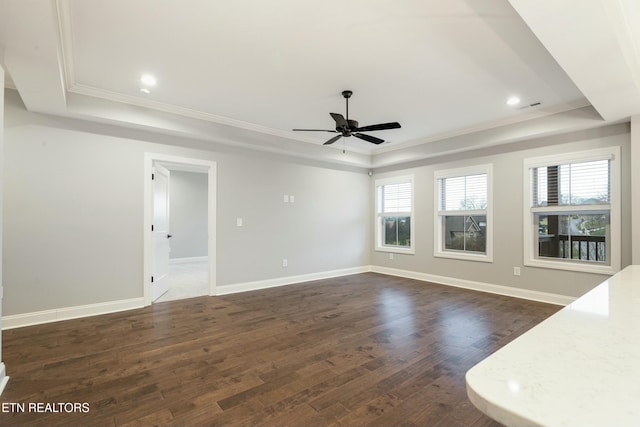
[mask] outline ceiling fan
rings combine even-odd
[[[339,133],[327,141],[322,145],[328,145],[332,144],[342,137],[348,137],[352,136],[376,144],[382,144],[384,140],[376,137],[361,133],[359,132],[365,132],[400,128],[402,126],[397,122],[391,122],[360,127],[357,121],[349,119],[349,107],[348,102],[353,93],[351,90],[346,90],[341,93],[346,101],[346,120],[343,115],[336,113],[330,113],[336,124],[335,130],[313,129],[291,129],[294,131],[310,131]]]

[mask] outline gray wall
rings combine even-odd
[[[171,250],[170,259],[201,257],[207,256],[207,185],[207,174],[172,170],[170,174],[170,232],[172,236],[170,243]]]
[[[370,263],[369,177],[363,172],[338,167],[326,168],[311,162],[292,163],[287,157],[155,135],[139,131],[28,113],[12,90],[6,103],[5,134],[4,284],[3,316],[133,298],[143,297],[143,184],[144,152],[150,152],[217,161],[217,286],[363,266]],[[296,203],[283,203],[283,194],[295,195]],[[236,217],[244,217],[244,227],[236,227]],[[190,144],[196,147],[209,147],[210,151],[184,147]],[[281,260],[286,257],[290,266],[283,269]],[[179,146],[146,141],[155,139]]]
[[[217,282],[219,286],[363,266],[375,265],[577,297],[604,280],[604,276],[522,266],[522,191],[523,158],[614,145],[622,147],[622,266],[630,264],[630,196],[629,125],[622,124],[417,162],[403,167],[376,170],[373,179],[360,170],[204,142],[192,141],[137,130],[27,113],[16,95],[10,91],[5,103],[4,212],[4,287],[3,315],[10,315],[143,297],[143,173],[145,152],[217,161]],[[433,257],[433,170],[484,163],[493,163],[495,203],[494,263],[482,263]],[[416,255],[396,255],[394,260],[373,249],[373,183],[375,178],[415,173]],[[512,266],[523,267],[521,277],[512,276]],[[295,203],[283,203],[284,195],[295,196]],[[243,218],[243,227],[236,227],[236,218]],[[282,268],[283,257],[289,260],[288,268]]]
[[[586,131],[577,132],[498,147],[432,159],[412,164],[410,168],[389,168],[376,170],[374,179],[397,175],[414,174],[415,190],[415,255],[397,254],[390,261],[388,253],[372,251],[372,265],[381,266],[499,285],[570,296],[580,296],[609,276],[523,266],[523,162],[525,158],[612,146],[621,146],[622,240],[613,244],[620,244],[622,249],[621,267],[631,264],[630,175],[630,136],[628,123]],[[493,163],[494,201],[494,254],[492,263],[438,258],[434,257],[434,170]],[[513,266],[521,267],[521,277],[513,276]]]

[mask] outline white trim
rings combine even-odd
[[[371,266],[371,271],[377,273],[429,282],[456,287],[489,293],[559,305],[567,305],[573,302],[577,298],[574,297],[530,290],[507,286],[497,285],[487,283],[449,277],[385,267],[377,266]]]
[[[461,177],[467,176],[487,174],[487,170],[492,168],[492,164],[490,163],[488,164],[483,164],[471,166],[457,168],[453,168],[434,171],[434,177],[436,180],[441,179]]]
[[[441,210],[437,211],[437,216],[479,216],[486,215],[487,210],[475,209],[473,210]]]
[[[465,167],[434,171],[434,257],[446,258],[489,263],[493,263],[493,236],[494,232],[493,219],[493,163]],[[487,224],[486,248],[486,253],[476,253],[468,251],[453,251],[444,249],[443,234],[443,216],[455,216],[470,215],[485,215]],[[462,177],[487,174],[487,206],[485,210],[460,210],[454,211],[440,210],[441,204],[441,180],[449,178]]]
[[[207,261],[208,260],[208,256],[202,256],[198,257],[192,257],[174,258],[169,260],[170,265],[181,264],[194,263]]]
[[[561,295],[461,279],[379,266],[361,266],[357,267],[314,273],[220,286],[215,289],[217,296],[270,288],[312,281],[363,273],[372,272],[462,288],[559,305],[567,305],[574,301],[575,297]],[[147,305],[145,297],[49,310],[2,317],[2,326],[3,330],[86,317],[142,308]],[[9,377],[3,375],[5,366],[0,361],[0,392]]]
[[[277,278],[219,286],[216,289],[216,296],[232,294],[237,293],[264,289],[302,283],[312,281],[363,273],[372,271],[370,266],[355,267],[329,271]]]
[[[580,272],[606,275],[610,276],[616,274],[620,269],[616,270],[611,266],[585,262],[583,263],[575,262],[562,258],[555,259],[553,258],[535,258],[530,260],[525,259],[523,264],[527,266],[551,269],[575,271]]]
[[[635,265],[640,264],[640,190],[640,169],[636,166],[630,168],[630,181],[629,185],[632,191],[630,191],[631,195],[630,199],[631,209],[631,264]],[[630,147],[630,165],[640,165],[640,113],[631,117],[630,130],[630,136],[631,140]]]
[[[0,363],[0,395],[1,395],[5,387],[8,382],[10,377],[6,375],[5,363],[1,362]]]
[[[607,275],[612,275],[620,271],[621,263],[621,248],[620,244],[621,234],[621,170],[620,159],[621,151],[619,146],[613,146],[604,148],[524,159],[523,178],[523,257],[523,264],[528,266]],[[585,262],[574,262],[563,258],[553,259],[536,257],[537,236],[533,235],[535,228],[533,215],[537,212],[553,212],[596,211],[602,209],[606,210],[609,206],[610,229],[607,241],[609,264],[605,265]],[[531,207],[531,169],[540,167],[601,160],[610,160],[610,205],[540,207]]]
[[[151,230],[153,211],[153,194],[150,176],[153,168],[154,162],[186,165],[202,167],[202,171],[207,173],[208,179],[208,205],[207,209],[208,215],[208,267],[209,295],[216,295],[216,235],[217,189],[217,161],[145,152],[144,157],[144,231],[144,242],[143,295],[146,305],[151,305],[151,284],[150,280],[152,271],[152,235]]]
[[[145,307],[145,298],[134,298],[131,299],[99,303],[72,307],[68,307],[15,315],[2,316],[2,329],[5,330],[22,327],[54,322],[105,314]]]
[[[388,246],[380,246],[375,248],[375,251],[380,252],[392,253],[397,254],[403,254],[414,255],[415,253],[415,249],[411,248],[405,248],[405,247],[386,245]]]
[[[409,175],[395,176],[384,178],[375,178],[375,186],[377,187],[385,185],[398,184],[409,182],[413,184],[414,178],[414,174]]]
[[[538,167],[555,166],[572,163],[578,163],[602,160],[618,160],[620,157],[619,147],[607,147],[605,148],[601,148],[574,152],[570,152],[529,158],[524,159],[525,169],[538,168]],[[617,152],[614,150],[617,148]]]
[[[592,105],[585,97],[577,100],[553,106],[538,109],[536,108],[531,108],[522,113],[502,119],[497,121],[485,122],[452,131],[444,132],[434,135],[411,140],[398,145],[394,144],[381,144],[375,151],[375,155],[401,150],[407,148],[423,145],[448,139],[457,138],[472,134],[494,130],[498,128],[520,124],[520,123],[544,118],[591,106]],[[450,154],[462,152],[464,150],[450,150],[445,153]],[[487,147],[494,144],[482,144]],[[371,167],[380,167],[383,165],[374,165]],[[443,155],[442,151],[438,156]]]
[[[576,297],[562,295],[493,284],[411,271],[379,266],[370,265],[330,271],[278,278],[220,286],[216,290],[216,296],[224,295],[270,288],[295,284],[318,280],[370,272],[440,284],[450,286],[512,297],[564,306],[573,302]]]
[[[374,251],[410,254],[415,254],[415,223],[414,219],[415,205],[415,187],[414,174],[409,175],[396,176],[385,178],[375,179],[374,184]],[[388,185],[410,183],[411,187],[411,212],[389,212],[379,211],[380,207],[379,188]],[[382,244],[382,228],[381,220],[383,216],[409,216],[410,220],[410,247],[405,247]]]
[[[478,252],[465,251],[449,250],[443,251],[434,251],[434,257],[443,258],[455,259],[460,260],[470,261],[492,263],[494,259],[485,254]]]
[[[594,204],[592,205],[569,205],[549,206],[531,207],[529,212],[536,213],[554,213],[562,215],[566,214],[570,214],[576,212],[583,212],[588,211],[594,213],[609,213],[611,210],[611,204]]]
[[[199,165],[177,164],[169,162],[157,162],[162,166],[171,171],[176,171],[193,173],[197,173],[206,174],[207,172],[207,168],[203,166]]]

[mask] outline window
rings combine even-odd
[[[376,250],[385,251],[414,253],[412,237],[414,235],[413,228],[413,176],[403,176],[388,179],[376,180]]]
[[[492,165],[482,165],[469,168],[435,171],[436,198],[435,225],[435,241],[434,256],[443,257],[492,262],[492,226],[491,203],[492,171]]]
[[[525,265],[610,274],[618,272],[620,263],[619,244],[614,246],[613,242],[620,242],[619,197],[619,147],[555,156],[529,159],[525,161],[525,244]]]

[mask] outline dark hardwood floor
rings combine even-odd
[[[561,308],[556,306],[370,273],[221,297],[203,297],[157,304],[143,309],[3,331],[3,358],[11,379],[0,399],[0,403],[24,403],[26,412],[0,412],[0,426],[112,425],[347,426],[491,426],[498,425],[475,409],[466,396],[464,373],[473,365]],[[29,411],[29,404],[88,403],[88,412],[58,413],[41,411],[63,407],[42,407]]]

